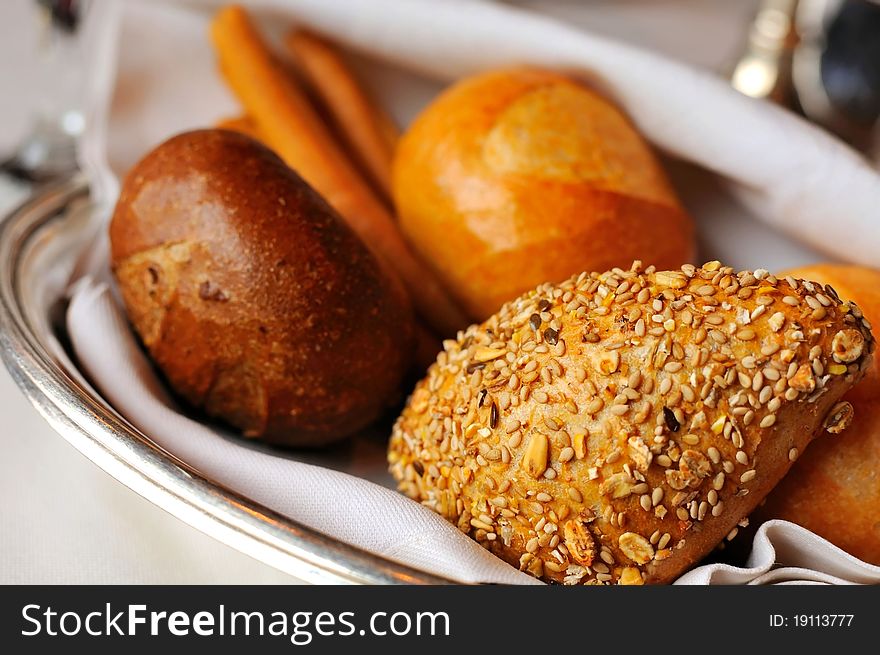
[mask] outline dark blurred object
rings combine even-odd
[[[732,75],[732,86],[749,96],[769,99],[792,108],[841,137],[859,150],[870,152],[878,148],[878,123],[880,119],[880,3],[876,0],[763,0],[750,30],[746,51],[737,64]]]
[[[880,4],[867,0],[801,0],[796,19],[796,26],[802,42],[795,50],[793,64],[793,80],[801,108],[806,116],[839,135],[859,149],[868,150],[876,146],[878,123],[880,119]]]
[[[58,28],[70,33],[75,32],[79,20],[81,7],[82,3],[77,0],[37,0],[38,4],[45,8],[49,13],[52,23]]]

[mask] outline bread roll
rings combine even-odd
[[[844,433],[819,440],[799,459],[790,472],[768,497],[765,505],[756,511],[755,518],[759,521],[775,518],[785,519],[801,525],[863,560],[880,566],[880,350],[874,352],[874,365],[862,381],[844,396],[854,407],[853,423]],[[825,285],[831,285],[842,298],[856,302],[873,325],[880,325],[880,272],[857,266],[823,264],[791,270],[789,274]]]
[[[394,400],[411,353],[414,331],[410,306],[400,283],[392,276],[327,203],[273,153],[249,137],[223,129],[184,133],[163,143],[141,160],[126,177],[110,227],[112,265],[130,320],[159,369],[177,394],[191,405],[240,429],[247,436],[290,445],[320,445],[343,437],[369,423]]]
[[[420,115],[401,140],[393,164],[393,196],[405,234],[475,320],[483,320],[500,307],[502,303],[547,280],[560,280],[580,271],[626,266],[634,259],[651,261],[661,268],[678,267],[693,257],[693,224],[680,205],[650,149],[621,112],[597,93],[559,74],[523,69],[487,73],[464,80],[447,90]]]
[[[559,285],[545,284],[502,307],[498,313],[449,341],[424,380],[419,383],[394,427],[389,452],[390,468],[402,491],[438,512],[506,561],[547,581],[567,583],[666,583],[699,561],[744,518],[788,470],[792,462],[822,430],[842,430],[850,415],[840,397],[862,377],[875,343],[857,306],[841,303],[831,291],[811,284],[777,279],[763,271],[737,273],[713,261],[699,269],[687,265],[677,272],[654,272],[654,268],[581,274]]]

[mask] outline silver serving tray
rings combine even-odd
[[[111,476],[177,518],[216,539],[268,565],[310,583],[393,584],[407,583],[442,584],[450,581],[380,557],[338,541],[279,514],[212,481],[151,441],[83,384],[66,354],[63,313],[66,289],[81,255],[93,242],[100,229],[84,178],[76,178],[41,192],[7,215],[0,225],[0,355],[21,390],[53,428],[73,446]]]

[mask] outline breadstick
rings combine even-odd
[[[255,121],[247,115],[232,117],[223,119],[217,122],[216,126],[221,129],[225,129],[241,133],[262,142],[264,140]]]
[[[218,12],[212,24],[211,33],[220,61],[220,69],[247,112],[256,122],[267,143],[289,165],[296,170],[344,217],[355,232],[397,272],[407,288],[420,315],[440,334],[450,335],[468,323],[467,319],[453,303],[430,271],[416,258],[398,230],[395,221],[349,161],[305,96],[275,58],[257,33],[244,10],[237,6],[229,6]]]
[[[302,74],[314,92],[324,104],[341,135],[382,195],[390,200],[391,161],[399,134],[396,126],[388,115],[370,99],[340,55],[330,43],[307,31],[293,30],[285,37],[285,44]]]

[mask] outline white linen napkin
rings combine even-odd
[[[777,108],[739,96],[717,78],[648,53],[514,9],[473,0],[262,0],[248,4],[268,10],[260,15],[269,29],[293,21],[309,24],[357,48],[426,74],[448,79],[493,66],[527,63],[558,67],[601,81],[658,147],[716,173],[761,219],[796,228],[798,235],[841,256],[870,263],[880,245],[880,230],[871,223],[880,205],[880,177],[840,143]],[[109,403],[150,438],[211,478],[275,510],[348,543],[463,582],[533,583],[532,579],[494,557],[430,511],[381,485],[330,468],[296,461],[234,441],[183,415],[165,392],[136,343],[108,287],[105,249],[94,248],[85,269],[91,272],[73,286],[67,325],[79,362]],[[238,110],[218,79],[207,37],[208,12],[202,10],[221,3],[203,0],[189,3],[121,3],[105,13],[104,38],[96,38],[91,83],[90,131],[84,144],[83,162],[106,208],[115,200],[117,175],[158,142],[183,129],[203,126]],[[679,582],[694,584],[788,581],[835,582],[880,582],[880,569],[864,564],[797,526],[778,521],[761,526],[747,569],[715,564],[700,567],[682,577]],[[833,216],[839,229],[859,235],[859,239],[828,239],[827,218]],[[359,465],[357,449],[347,470],[373,475],[372,464]],[[421,84],[422,102],[436,86]],[[414,87],[421,82],[405,75],[400,79]],[[787,566],[773,570],[777,559]]]
[[[214,432],[211,428],[183,415],[161,385],[131,332],[107,285],[84,278],[79,283],[68,311],[68,324],[78,359],[111,406],[160,445],[216,481],[330,536],[386,557],[463,582],[530,583],[535,580],[493,556],[437,514],[390,489],[346,473],[296,461],[251,448]]]

